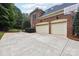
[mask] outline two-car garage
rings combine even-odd
[[[67,19],[56,19],[58,20],[51,21],[51,25],[50,23],[51,27],[50,29],[49,24],[48,22],[44,22],[36,24],[36,29],[37,33],[48,34],[49,32],[49,31],[52,33],[50,34],[62,35],[66,36],[67,34]],[[51,31],[50,30],[51,29]]]

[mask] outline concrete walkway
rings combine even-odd
[[[79,42],[77,41],[70,40],[66,38],[60,36],[52,35],[47,34],[47,35],[40,34],[34,33],[30,33],[32,34],[28,33],[19,32],[17,33],[6,33],[0,41],[0,56],[8,56],[6,55],[11,56],[55,56],[53,55],[58,56],[62,56],[63,55],[70,56],[75,55],[73,56],[78,55],[79,55]]]

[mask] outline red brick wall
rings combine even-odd
[[[47,22],[50,21],[57,20],[57,16],[59,20],[60,19],[65,19],[67,17],[63,15],[65,14],[61,14],[59,15],[58,15],[51,17],[43,19],[41,19],[39,20],[38,18],[37,23],[43,22]]]
[[[73,32],[73,25],[72,16],[70,15],[68,15],[66,16],[67,20],[67,37],[73,40],[75,40],[79,41],[79,36],[75,36],[75,34]]]
[[[61,19],[67,19],[67,37],[75,40],[78,40],[74,38],[77,38],[73,35],[73,31],[72,20],[72,16],[70,15],[59,14],[59,15],[54,16],[43,19],[35,19],[35,20],[31,19],[31,17],[30,18],[30,20],[32,20],[32,24],[33,22],[32,26],[33,24],[35,28],[36,24],[36,23],[45,22],[49,22],[49,34],[51,34],[51,26],[50,22],[54,20]],[[37,16],[37,18],[43,15],[44,12],[39,10],[38,12],[37,10],[30,15],[31,16],[34,14],[38,15]],[[79,39],[79,38],[78,37],[78,39]]]
[[[62,14],[58,15],[51,17],[43,19],[38,20],[40,19],[37,20],[39,21],[35,21],[38,23],[43,22],[49,22],[49,34],[51,34],[51,26],[50,22],[54,20],[57,20],[57,16],[59,20],[60,19],[67,19],[67,37],[72,39],[75,40],[79,39],[79,38],[75,39],[76,38],[75,36],[74,38],[73,31],[72,18],[72,16],[71,15],[67,15]]]
[[[67,37],[71,38],[72,35],[73,37],[73,31],[72,20],[72,16],[70,15],[68,15],[66,16],[67,20]]]
[[[31,26],[34,27],[35,27],[36,21],[38,17],[42,16],[44,12],[42,10],[38,9],[35,10],[35,11],[30,14],[30,19],[32,23]],[[33,19],[33,15],[36,15],[36,19]]]

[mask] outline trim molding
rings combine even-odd
[[[62,9],[57,11],[56,11],[43,16],[42,16],[37,19],[43,19],[54,16],[61,14],[65,13],[64,12],[64,10]]]
[[[51,21],[51,25],[52,24],[58,23],[67,22],[67,19],[59,19],[57,20]]]
[[[67,19],[57,19],[59,20],[50,21],[50,24],[54,24],[59,23],[67,22]],[[49,22],[44,22],[40,23],[37,23],[36,26],[47,25],[49,25]]]
[[[41,23],[37,23],[36,26],[46,25],[50,24],[47,22],[43,22]]]

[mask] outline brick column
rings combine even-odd
[[[73,24],[72,20],[72,16],[70,15],[68,15],[66,16],[67,20],[67,36],[68,38],[72,38],[73,34],[73,26],[72,22]]]
[[[48,26],[49,24],[49,34],[51,34],[51,22],[50,20]]]

